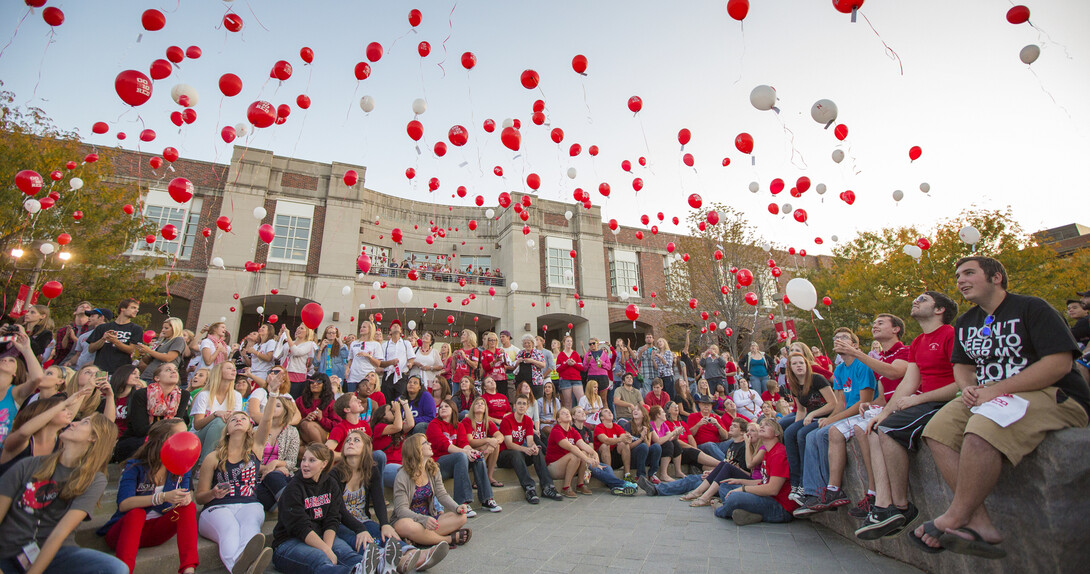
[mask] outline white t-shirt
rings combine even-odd
[[[307,373],[307,360],[312,357],[317,348],[317,344],[311,341],[306,341],[290,347],[289,361],[287,368],[287,373]]]
[[[586,396],[584,396],[579,399],[578,406],[584,409],[587,416],[586,424],[593,425],[600,424],[600,415],[601,407],[592,406],[590,402]]]
[[[209,368],[213,365],[205,363],[203,356],[203,350],[207,348],[211,350],[213,358],[214,358],[216,351],[216,346],[210,339],[206,338],[201,341],[198,351],[195,355],[196,363],[196,368],[193,370],[198,370],[202,368]]]
[[[349,347],[349,359],[351,362],[350,368],[346,376],[348,382],[354,383],[358,383],[364,379],[367,375],[375,370],[374,365],[365,357],[359,355],[365,351],[378,360],[384,360],[381,344],[375,341],[362,341],[356,340],[351,343]]]
[[[265,378],[275,364],[274,360],[264,361],[255,355],[251,355],[251,373],[261,378]],[[273,353],[276,347],[277,343],[276,339],[271,339],[255,347],[257,351],[263,353]]]
[[[763,402],[758,393],[752,389],[748,391],[736,390],[732,396],[732,400],[736,405],[738,414],[742,415],[751,420],[757,420],[760,415],[760,408]]]
[[[414,357],[414,352],[411,344],[406,339],[402,338],[396,342],[389,340],[382,343],[382,348],[383,360],[388,360],[397,359],[396,363],[385,368],[385,374],[394,374],[398,378],[407,374],[407,362],[410,357]]]
[[[220,402],[210,398],[210,393],[207,391],[201,391],[195,398],[191,407],[190,416],[201,415],[209,415],[218,411],[228,411],[227,401]],[[234,406],[233,410],[243,410],[244,404],[242,395],[237,391],[232,390],[234,397]]]
[[[442,364],[437,347],[432,347],[431,352],[425,353],[420,349],[416,350],[414,367],[409,374],[419,376],[426,387],[430,388],[429,384],[434,381],[439,372],[432,370],[425,370],[420,367],[434,367],[443,365]]]

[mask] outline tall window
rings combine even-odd
[[[639,288],[639,267],[638,254],[634,252],[610,249],[609,252],[610,282],[613,295],[618,296],[624,293],[630,296],[639,296],[639,292],[633,291],[633,287]]]
[[[390,252],[389,248],[370,244],[362,243],[362,252],[366,253],[371,260],[372,269],[377,270],[384,267],[388,267],[390,263]]]
[[[546,258],[547,284],[551,287],[559,287],[574,288],[575,284],[574,277],[574,262],[570,255],[573,245],[570,239],[551,237],[546,237]]]
[[[680,264],[681,260],[680,255],[676,254],[670,255],[663,255],[663,264],[665,284],[669,293],[678,298],[687,298],[691,291],[687,266]]]
[[[277,201],[274,223],[275,238],[269,247],[269,262],[304,264],[307,262],[313,217],[313,205],[282,201]]]
[[[466,272],[470,271],[477,272],[480,270],[491,270],[491,256],[470,256],[464,255],[458,257],[457,260],[459,264],[459,270]]]
[[[156,242],[150,245],[142,240],[135,243],[132,250],[133,254],[142,255],[177,256],[182,260],[190,259],[197,231],[202,204],[202,199],[196,198],[184,204],[178,204],[163,190],[150,190],[144,199],[144,220],[156,227]],[[169,242],[158,232],[167,224],[174,225],[177,230],[177,237]]]

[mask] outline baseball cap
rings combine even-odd
[[[502,330],[500,333],[501,336],[506,336],[509,338],[513,337],[512,336],[509,330]]]
[[[396,325],[400,326],[402,325],[400,321],[401,320],[395,319],[393,320],[392,320],[390,324],[391,326]]]
[[[714,404],[715,400],[710,396],[702,394],[698,394],[695,398],[697,403],[705,403]]]
[[[113,314],[111,310],[100,308],[96,308],[91,310],[85,311],[84,314],[89,317],[95,315],[101,315],[109,321],[114,319]]]

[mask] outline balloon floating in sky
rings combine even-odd
[[[763,111],[771,110],[775,106],[776,98],[776,92],[773,87],[766,85],[758,85],[750,92],[750,100],[752,105],[757,109]],[[748,3],[746,8],[748,11]]]
[[[811,109],[811,116],[816,122],[827,126],[836,120],[838,114],[838,110],[836,104],[830,100],[826,99],[821,99],[814,103]]]
[[[959,238],[967,244],[975,246],[981,240],[981,234],[974,226],[964,226],[959,232]]]
[[[1030,44],[1021,49],[1019,56],[1020,60],[1027,65],[1031,65],[1037,60],[1040,55],[1040,49],[1038,45]]]

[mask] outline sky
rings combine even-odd
[[[1013,3],[996,0],[864,1],[855,24],[826,0],[754,0],[743,23],[728,17],[725,0],[680,2],[553,0],[547,3],[431,0],[412,2],[167,1],[159,2],[48,0],[65,13],[65,22],[54,30],[20,1],[0,5],[0,80],[21,104],[41,107],[61,129],[76,130],[87,143],[156,152],[173,145],[183,157],[227,163],[233,152],[219,136],[221,127],[245,122],[247,106],[258,99],[292,106],[285,124],[257,130],[235,141],[284,156],[367,166],[366,186],[383,194],[467,206],[479,193],[491,207],[501,191],[527,191],[525,175],[540,175],[539,197],[572,203],[575,188],[587,190],[605,219],[640,227],[640,214],[665,214],[664,230],[674,231],[670,217],[686,218],[689,194],[729,204],[744,213],[762,236],[776,244],[829,253],[832,235],[845,242],[860,231],[913,224],[926,228],[971,206],[1010,209],[1027,232],[1084,220],[1059,203],[1075,197],[1090,146],[1089,100],[1090,3],[1074,0],[1034,1],[1029,24],[1010,25],[1004,16]],[[135,109],[120,101],[113,80],[124,69],[147,70],[172,45],[201,47],[201,58],[183,61],[168,78],[156,81],[151,99]],[[181,82],[198,91],[197,121],[180,129],[169,122],[170,112],[180,110],[168,93]],[[849,134],[843,142],[810,117],[811,106],[821,98],[833,101]],[[514,153],[481,126],[487,120],[520,119],[523,147]],[[370,42],[381,42],[385,52],[366,80],[356,81],[352,71]],[[779,113],[755,109],[748,95],[758,84],[776,87]],[[770,181],[782,178],[788,191],[801,175],[815,186],[798,198],[770,194]],[[427,101],[420,145],[405,133],[417,98]],[[166,27],[145,32],[139,16],[149,7],[165,12]],[[224,72],[241,76],[243,91],[228,99],[216,84]],[[807,223],[767,211],[772,202],[807,210]],[[470,141],[462,148],[450,145],[446,133],[454,124],[467,127]],[[1019,51],[1028,44],[1040,45],[1042,55],[1031,67],[1019,62]],[[291,62],[294,74],[282,83],[268,75],[277,60]],[[745,131],[756,141],[752,156],[737,151],[733,139]],[[221,19],[232,11],[244,20],[241,33],[226,32]],[[520,74],[529,68],[540,74],[540,85],[531,91],[520,85]],[[533,102],[545,101],[546,125],[531,123]],[[585,76],[573,72],[571,59],[581,53],[589,62]],[[468,72],[459,63],[466,50],[476,54],[478,65]],[[155,129],[158,138],[146,144],[136,137],[143,128]],[[633,115],[626,104],[634,94],[643,100],[643,110]],[[358,104],[365,94],[375,99],[375,110],[365,114]],[[298,52],[305,45],[315,52],[313,64],[305,66]],[[435,141],[447,141],[449,152],[439,159],[431,150]],[[296,96],[306,93],[313,102],[309,111],[296,107]],[[413,7],[424,15],[415,31],[407,20]],[[683,127],[693,134],[683,151],[676,136]],[[850,188],[858,198],[850,207],[837,196]],[[110,123],[109,134],[91,134],[92,123]],[[556,126],[565,132],[559,146],[549,136]],[[426,59],[416,49],[421,40],[432,46]],[[921,146],[922,157],[910,163],[910,147]],[[692,153],[695,167],[682,165],[683,153]],[[608,199],[597,191],[603,181],[611,185]],[[836,148],[846,153],[839,165],[830,156]],[[459,185],[468,188],[467,198],[452,197]],[[584,148],[577,157],[568,155],[572,142]],[[432,176],[440,180],[438,191],[428,191]],[[631,184],[636,176],[645,183],[638,193]],[[634,165],[630,174],[620,168],[626,158]]]

